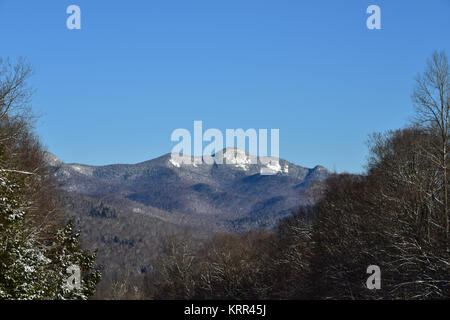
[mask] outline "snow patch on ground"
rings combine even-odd
[[[261,175],[274,175],[282,171],[281,166],[278,159],[271,159],[264,165],[266,166],[262,167],[260,171]]]
[[[93,174],[93,168],[85,166],[77,165],[70,165],[71,168],[77,172],[85,175],[92,176]]]
[[[181,164],[177,162],[177,161],[172,158],[170,158],[169,161],[169,163],[178,168],[182,167],[181,166]]]
[[[200,157],[193,157],[186,155],[176,153],[172,153],[170,158],[168,162],[175,167],[179,168],[183,165],[191,165],[194,167],[198,167],[199,164],[202,164],[202,158]]]
[[[233,165],[237,168],[247,171],[249,170],[249,165],[252,164],[256,164],[256,159],[254,156],[253,158],[247,154],[244,150],[238,149],[234,149],[231,148],[227,149],[224,155],[224,163]]]

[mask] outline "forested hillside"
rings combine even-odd
[[[19,60],[15,63],[0,59],[0,299],[86,299],[93,295],[96,285],[100,278],[100,272],[94,268],[95,256],[81,248],[79,234],[74,231],[72,223],[67,224],[67,220],[58,204],[58,189],[45,160],[43,148],[33,130],[33,118],[30,107],[31,90],[26,82],[31,74],[31,67],[23,60]],[[75,269],[80,270],[80,278],[71,283],[69,279]]]

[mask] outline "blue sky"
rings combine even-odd
[[[93,164],[134,163],[147,160],[169,152],[175,144],[169,138],[175,128],[193,129],[193,120],[202,120],[205,128],[280,128],[280,157],[309,168],[319,164],[338,171],[360,172],[366,160],[367,148],[365,144],[368,134],[404,126],[413,113],[410,97],[415,75],[424,69],[426,60],[434,50],[445,50],[450,56],[450,0],[412,1],[362,1],[236,0],[219,1],[207,0],[112,1],[62,0],[46,1],[0,0],[0,56],[14,58],[24,55],[34,65],[35,73],[31,81],[36,90],[32,107],[42,116],[36,128],[49,150],[65,161]],[[82,14],[82,30],[66,29],[66,8],[73,3],[81,7]],[[366,25],[366,8],[372,4],[380,5],[382,30],[367,30]]]

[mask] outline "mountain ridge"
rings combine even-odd
[[[98,250],[98,263],[104,267],[104,273],[111,277],[120,269],[135,275],[141,275],[151,269],[165,240],[174,237],[181,237],[187,233],[198,240],[205,239],[219,232],[241,232],[261,228],[273,229],[285,217],[298,207],[311,205],[320,197],[323,190],[323,181],[332,174],[323,167],[305,168],[279,158],[280,169],[288,165],[288,170],[283,170],[272,175],[260,175],[260,164],[245,166],[246,159],[241,163],[235,163],[231,165],[183,165],[177,166],[170,163],[172,158],[170,153],[145,161],[134,164],[113,164],[102,166],[95,166],[76,163],[66,164],[51,153],[46,153],[46,161],[61,185],[62,191],[61,201],[67,213],[81,231],[84,239],[83,246],[87,249]]]
[[[309,191],[317,191],[315,186],[319,185],[332,174],[325,168],[319,165],[313,168],[306,168],[278,158],[266,157],[273,162],[263,163],[260,157],[255,164],[247,152],[236,148],[225,148],[211,157],[216,160],[219,154],[226,160],[224,164],[205,163],[203,158],[168,153],[156,158],[134,164],[113,164],[101,166],[95,166],[76,163],[67,164],[58,159],[55,155],[48,153],[49,165],[58,168],[55,175],[62,184],[65,191],[100,199],[107,199],[122,210],[142,213],[162,218],[174,223],[182,222],[192,226],[207,226],[220,231],[241,231],[261,227],[274,227],[278,221],[299,206],[312,204],[318,195]],[[252,220],[251,225],[239,226],[235,221]],[[265,217],[267,221],[253,221],[256,216]],[[260,173],[264,170],[273,170],[267,175]],[[190,159],[192,163],[188,164],[182,162]]]

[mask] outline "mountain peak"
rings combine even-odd
[[[314,171],[323,172],[328,174],[331,173],[328,169],[320,165],[318,165],[313,168]]]
[[[57,157],[57,156],[50,152],[45,151],[44,154],[44,160],[47,164],[47,165],[55,167],[60,165],[64,163]]]

